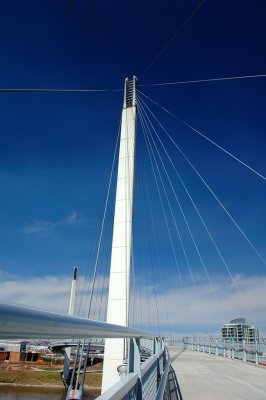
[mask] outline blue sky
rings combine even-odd
[[[1,3],[0,23],[1,43],[0,88],[85,88],[122,89],[124,78],[133,74],[138,75],[140,84],[259,74],[266,73],[265,43],[266,39],[264,17],[266,9],[265,2],[257,0],[251,4],[239,1],[205,2],[156,62],[147,70],[153,59],[197,5],[196,1],[139,1],[129,9],[121,0],[110,3],[100,0],[94,3],[98,21],[89,1],[81,0],[25,2],[11,1]],[[98,226],[103,207],[122,105],[122,91],[97,93],[53,94],[0,94],[0,179],[1,185],[0,208],[1,231],[0,252],[0,268],[3,286],[10,288],[2,293],[2,297],[31,303],[33,299],[14,296],[22,276],[30,282],[41,278],[45,283],[50,276],[69,278],[73,265],[78,264],[82,277],[86,274],[87,264],[92,265],[98,234]],[[265,175],[265,130],[266,78],[256,79],[141,88],[143,92]],[[160,121],[184,151],[265,258],[265,182],[159,109],[147,102]],[[148,282],[152,282],[151,263],[154,264],[156,290],[158,295],[172,296],[173,291],[192,290],[192,284],[180,246],[171,225],[183,283],[178,282],[175,265],[146,150],[140,122],[138,122],[138,155],[144,164],[137,164],[135,220],[136,286],[149,286],[142,275],[148,270]],[[161,131],[162,139],[207,223],[231,270],[245,292],[248,281],[255,298],[257,279],[265,280],[265,265],[260,261]],[[207,266],[208,271],[218,292],[223,290],[228,275],[182,190],[174,173],[168,164],[168,170]],[[202,288],[201,297],[208,283],[172,194],[168,186],[171,201],[198,286]],[[99,279],[108,271],[108,251],[111,241],[112,208],[114,193],[113,187],[107,222]],[[151,230],[151,219],[145,205],[145,189],[148,185],[157,234],[149,240],[147,232]],[[258,311],[257,298],[254,304],[254,321],[263,326],[265,309]],[[220,316],[220,324],[242,311],[232,302],[232,315],[223,311]],[[181,327],[178,318],[171,323],[173,328],[185,331],[190,327]],[[151,262],[149,247],[158,249],[158,255]],[[219,324],[218,320],[208,324],[214,331]],[[191,328],[201,330],[200,324]]]

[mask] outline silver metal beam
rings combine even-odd
[[[90,320],[83,318],[70,316],[29,307],[13,304],[8,304],[0,302],[0,339],[4,338],[17,339],[38,339],[45,338],[50,339],[87,338],[91,337],[98,338],[128,338],[133,337],[137,338],[144,337],[155,337],[159,335],[149,333],[131,328],[98,321]]]

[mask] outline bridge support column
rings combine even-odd
[[[107,322],[124,326],[128,326],[129,312],[130,267],[132,254],[132,229],[133,207],[135,158],[136,126],[136,77],[125,80],[124,103],[122,114],[120,143],[117,182],[112,245],[108,302],[107,317]],[[127,342],[123,339],[107,339],[105,342],[105,348],[103,374],[102,393],[119,381],[119,377],[117,368],[127,362]]]

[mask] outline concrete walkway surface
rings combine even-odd
[[[182,395],[183,400],[266,400],[266,368],[244,363],[240,361],[228,359],[220,356],[211,355],[204,353],[200,353],[187,350],[180,354],[172,361],[172,365],[175,371]]]

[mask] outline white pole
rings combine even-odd
[[[75,266],[73,271],[73,275],[71,289],[68,315],[73,316],[75,312],[76,300],[77,277],[77,267]],[[64,379],[67,381],[69,378],[70,361],[71,353],[71,347],[66,347],[65,350],[64,366],[63,373]]]
[[[117,183],[112,248],[107,316],[107,322],[121,325],[128,326],[129,308],[130,263],[132,248],[132,227],[133,205],[134,177],[135,153],[136,131],[136,77],[125,80],[124,103],[122,115],[120,144]],[[106,339],[105,344],[103,374],[102,393],[119,381],[118,367],[125,363],[126,351],[126,342],[122,339]]]
[[[69,305],[69,309],[68,314],[70,315],[74,315],[75,311],[76,301],[76,297],[77,279],[77,268],[75,265],[73,272],[72,284],[71,289],[70,300]]]

